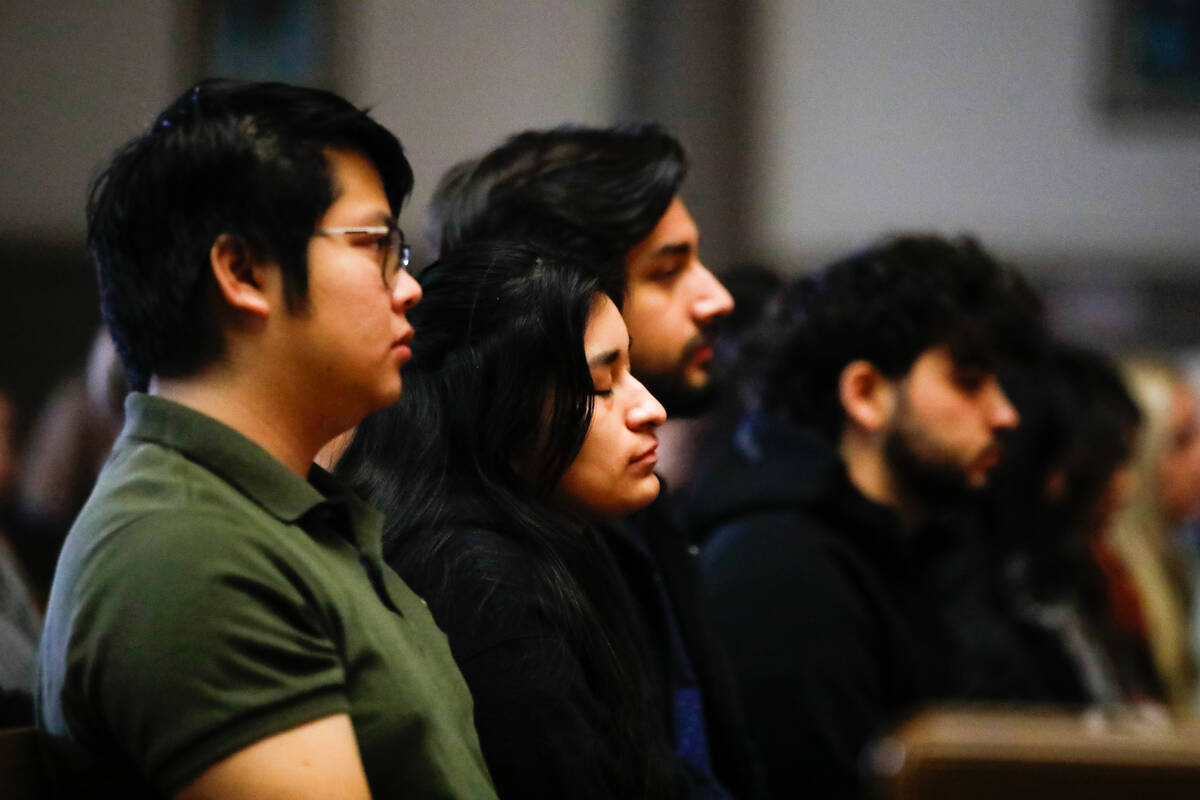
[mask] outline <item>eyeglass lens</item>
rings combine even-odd
[[[393,288],[400,272],[408,268],[411,260],[411,249],[405,241],[402,230],[397,226],[389,226],[387,248],[383,263],[383,276],[385,283],[389,288]]]

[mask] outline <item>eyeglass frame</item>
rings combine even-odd
[[[394,222],[390,221],[385,225],[345,226],[320,228],[315,231],[315,235],[385,235],[389,237],[388,254],[380,264],[381,274],[385,287],[394,289],[396,280],[402,272],[407,270],[411,262],[411,248],[407,243],[402,229]],[[396,265],[394,273],[389,281],[388,264],[395,253]]]

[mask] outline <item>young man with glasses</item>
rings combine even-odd
[[[63,548],[51,595],[38,666],[37,715],[52,776],[61,796],[118,796],[346,798],[494,796],[474,731],[470,695],[427,608],[381,560],[379,515],[311,462],[322,443],[398,398],[413,331],[404,314],[420,299],[420,289],[407,273],[408,250],[394,217],[412,186],[412,172],[394,136],[336,94],[282,85],[206,81],[190,89],[159,116],[151,129],[122,148],[91,191],[88,242],[98,270],[104,315],[135,391],[127,399],[125,428]]]

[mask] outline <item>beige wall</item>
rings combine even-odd
[[[618,1],[563,3],[540,0],[433,0],[405,2],[368,1],[339,5],[338,76],[341,90],[355,102],[375,106],[377,116],[402,138],[417,173],[417,189],[405,215],[406,228],[420,229],[430,189],[443,170],[458,159],[483,150],[514,130],[570,120],[602,124],[613,121]],[[0,5],[0,129],[0,236],[75,239],[82,237],[84,196],[88,178],[116,147],[138,131],[182,88],[177,15],[186,4],[164,0],[66,0],[57,3],[7,2]]]
[[[170,3],[152,0],[68,0],[54,3],[6,2],[0,5],[0,171],[0,236],[67,238],[81,235],[87,179],[108,154],[142,125],[169,99],[173,90]]]
[[[346,89],[356,102],[374,106],[378,118],[400,136],[413,163],[417,184],[403,221],[406,228],[422,232],[429,193],[444,170],[464,157],[481,153],[514,131],[571,121],[606,125],[613,121],[615,97],[618,1],[556,2],[549,0],[430,0],[404,3],[369,0],[355,4],[356,14],[345,16],[342,61],[355,80]]]
[[[812,259],[895,227],[935,227],[944,231],[973,230],[996,248],[1044,270],[1094,277],[1096,272],[1143,274],[1148,269],[1167,274],[1200,272],[1200,114],[1180,126],[1113,127],[1098,109],[1106,2],[1102,0],[837,0],[760,0],[755,4],[758,75],[753,123],[757,136],[751,185],[755,237],[782,262]]]
[[[674,54],[634,53],[626,40],[630,0],[566,3],[549,0],[368,0],[338,6],[339,87],[356,102],[370,104],[406,144],[417,174],[417,189],[403,218],[416,237],[422,229],[429,192],[444,168],[519,129],[571,120],[606,125],[631,108],[621,84],[656,63],[667,65],[670,78],[654,88],[660,113],[683,128],[697,166],[688,190],[703,216],[714,258],[766,257],[785,267],[800,266],[886,230],[909,226],[976,231],[993,247],[1042,269],[1065,274],[1127,270],[1196,274],[1200,263],[1200,129],[1114,129],[1097,109],[1102,0],[907,0],[880,4],[874,0],[755,0],[749,4],[751,50],[736,96],[692,119],[682,105],[713,71],[684,63],[718,50],[709,45]],[[80,238],[86,180],[114,147],[138,130],[180,87],[180,43],[173,41],[182,0],[67,0],[57,3],[0,3],[0,237]],[[745,128],[727,143],[745,149],[746,179],[733,181],[722,170],[730,155],[706,162],[708,121]],[[666,30],[705,30],[698,20],[658,21]],[[643,7],[695,15],[686,2]],[[744,253],[719,246],[737,238]],[[705,191],[725,204],[708,204]]]

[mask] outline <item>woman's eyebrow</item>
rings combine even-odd
[[[604,351],[589,357],[587,362],[590,367],[607,366],[613,364],[620,357],[621,353],[620,349],[615,348],[610,350]],[[633,338],[629,337],[627,349],[632,348],[633,342]]]
[[[616,362],[620,354],[619,349],[614,349],[603,351],[590,357],[588,360],[589,367],[593,367],[607,366]]]

